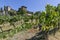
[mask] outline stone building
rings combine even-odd
[[[22,7],[18,9],[21,10],[25,11],[25,15],[30,16],[34,13],[30,11],[28,11],[26,6],[20,6]]]
[[[26,10],[27,12],[27,7],[25,6],[21,6],[22,11],[23,10]]]
[[[9,12],[10,12],[14,14],[15,13],[16,15],[16,10],[13,9],[9,6],[4,6],[3,10],[1,7],[0,10],[0,15],[5,15],[9,16],[10,15]]]
[[[11,7],[9,6],[4,6],[4,8],[0,8],[0,16],[7,15],[9,15],[8,11],[12,10],[11,9]]]

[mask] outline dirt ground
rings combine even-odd
[[[23,31],[22,31],[16,34],[11,38],[12,37],[8,37],[5,39],[0,39],[3,40],[23,40],[28,39],[34,36],[38,31],[34,29],[28,29],[30,30],[25,31],[27,30]]]
[[[29,39],[34,36],[35,36],[37,32],[40,32],[34,29],[30,29],[26,31],[22,31],[16,34],[12,37],[9,37],[5,39],[0,39],[3,40],[24,40]],[[60,40],[60,32],[59,31],[55,33],[57,34],[54,36],[55,35],[50,35],[48,36],[48,40]]]
[[[49,35],[48,39],[51,40],[60,40],[60,29],[57,33],[56,31],[55,37],[54,35]]]

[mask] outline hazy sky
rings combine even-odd
[[[0,0],[0,8],[4,6],[4,5],[7,6],[7,5],[12,7],[13,9],[18,10],[18,8],[24,5],[25,6],[26,6],[29,11],[35,11],[33,12],[38,11],[46,10],[45,9],[46,4],[50,4],[56,6],[59,2],[60,4],[60,0]]]

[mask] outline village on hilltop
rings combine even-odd
[[[18,9],[18,11],[17,11],[13,9],[9,6],[4,6],[4,8],[0,8],[0,15],[3,15],[1,16],[6,15],[8,16],[9,15],[13,16],[11,15],[16,15],[19,10],[20,12],[21,8],[23,10],[27,13],[26,14],[28,13],[28,15],[31,15],[33,12],[27,10],[27,7],[23,6],[20,6],[22,7]]]

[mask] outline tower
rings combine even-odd
[[[11,7],[9,6],[4,6],[4,13],[3,11],[4,15],[9,15],[9,13],[8,13],[11,9]]]

